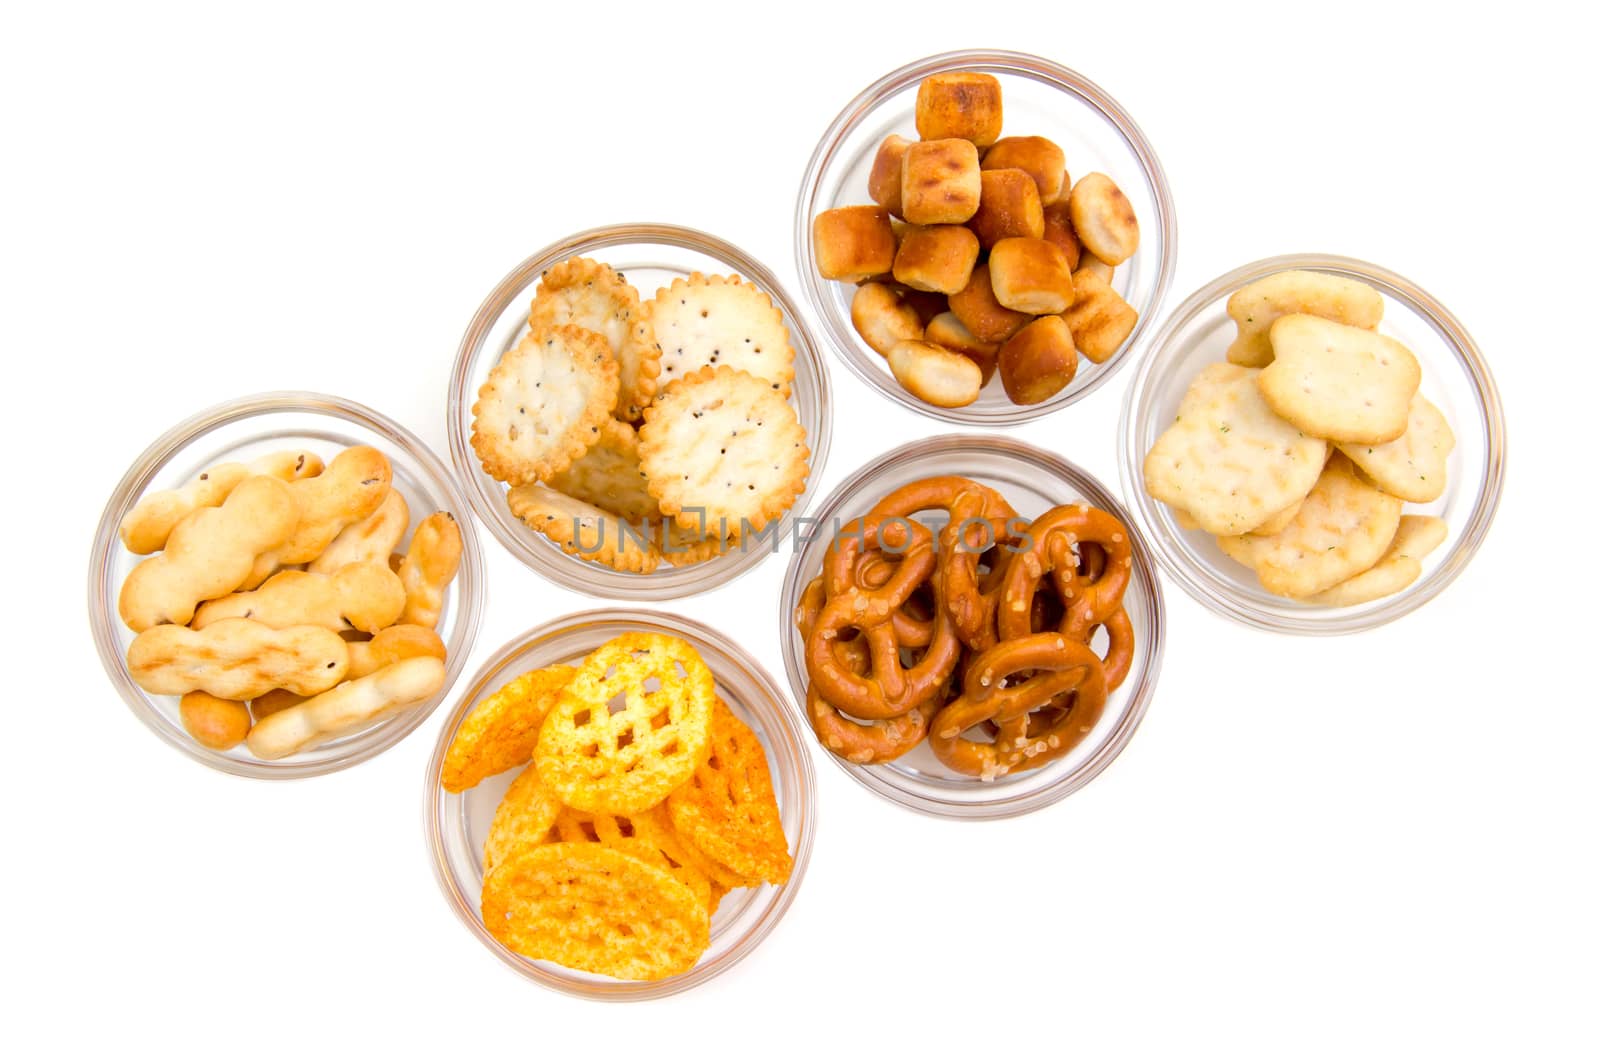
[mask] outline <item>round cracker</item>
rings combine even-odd
[[[643,316],[637,290],[607,264],[587,258],[574,257],[544,272],[529,313],[530,328],[535,331],[559,324],[573,324],[603,335],[619,365],[619,388],[613,412],[626,420],[636,420],[656,393],[660,356],[648,320]]]
[[[659,565],[661,557],[657,545],[661,528],[657,522],[630,523],[613,513],[538,484],[515,487],[506,496],[512,513],[527,525],[551,540],[565,553],[627,573],[649,573]]]
[[[607,419],[595,443],[577,460],[564,471],[548,479],[546,485],[563,494],[585,502],[630,522],[642,522],[660,515],[656,501],[648,492],[644,474],[639,464],[636,432],[632,426],[614,419]]]
[[[530,332],[493,367],[474,404],[471,443],[488,475],[516,487],[562,472],[597,440],[617,397],[618,367],[603,336],[572,325],[557,325],[546,330]]]
[[[803,488],[809,471],[805,431],[792,407],[763,380],[726,366],[705,367],[669,386],[647,413],[639,435],[639,454],[649,490],[664,513],[686,529],[723,537],[740,536],[746,523],[755,532],[790,508]]]
[[[664,870],[598,843],[550,843],[526,850],[505,861],[485,878],[480,910],[485,928],[507,948],[532,959],[553,961],[569,968],[626,979],[654,981],[690,970],[709,944],[709,917],[705,906],[690,889]]]
[[[658,291],[654,299],[642,308],[660,352],[660,384],[663,388],[703,367],[722,365],[740,369],[764,381],[786,398],[794,375],[794,353],[783,316],[768,294],[736,275],[714,276],[693,273]]]

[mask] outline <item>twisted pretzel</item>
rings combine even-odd
[[[898,564],[871,589],[851,580],[845,591],[826,600],[806,641],[806,662],[812,683],[824,700],[850,715],[867,720],[889,719],[925,704],[944,686],[957,660],[961,644],[950,628],[937,581],[934,626],[923,656],[909,668],[903,665],[893,617],[923,582],[933,576],[936,563],[932,534],[927,528],[903,518],[868,518],[856,521],[851,532],[838,537],[830,549],[826,577],[856,570],[861,554],[874,550],[898,554]],[[858,630],[870,658],[870,673],[852,673],[841,667],[832,645],[847,631]]]
[[[1032,633],[1033,599],[1042,580],[1048,575],[1066,610],[1066,621],[1076,628],[1086,628],[1108,621],[1119,609],[1131,576],[1132,552],[1128,531],[1114,516],[1082,504],[1057,506],[1039,517],[1027,529],[1028,544],[1008,565],[1002,604],[996,620],[1001,641],[1019,638]],[[1091,544],[1104,553],[1103,567],[1093,579],[1089,575],[1099,561],[1091,561],[1088,573],[1080,574],[1078,549]]]
[[[1059,633],[1045,633],[1005,640],[974,658],[967,669],[961,695],[933,716],[928,741],[938,759],[954,771],[988,780],[1022,769],[1032,769],[1066,753],[1089,732],[1104,709],[1106,694],[1105,674],[1100,659],[1085,645]],[[1029,719],[1032,713],[1070,694],[1072,707],[1042,733],[1029,734]],[[992,719],[999,727],[993,743],[982,743],[963,737],[964,733]]]

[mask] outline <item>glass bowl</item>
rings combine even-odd
[[[452,909],[479,941],[517,973],[553,989],[596,1000],[643,1000],[677,993],[713,979],[745,957],[776,927],[796,895],[807,866],[815,830],[815,774],[802,742],[806,737],[797,726],[777,684],[755,659],[724,634],[685,618],[647,610],[605,609],[571,614],[525,632],[506,644],[476,672],[441,731],[427,771],[424,794],[424,825],[435,875]],[[766,750],[774,789],[795,865],[787,884],[735,890],[724,897],[711,923],[711,945],[691,971],[657,982],[635,982],[618,980],[524,957],[501,945],[483,926],[480,911],[483,848],[496,808],[519,770],[509,770],[459,794],[448,793],[439,784],[445,757],[461,723],[481,699],[524,672],[556,664],[575,663],[610,638],[633,630],[677,636],[695,647],[716,676],[718,695],[758,736]]]
[[[941,435],[892,450],[849,475],[819,506],[787,569],[782,596],[780,639],[787,673],[798,703],[805,704],[809,680],[804,661],[804,642],[791,620],[806,584],[820,572],[823,556],[840,526],[866,513],[882,496],[908,483],[935,475],[961,475],[997,488],[1022,517],[1031,518],[1056,505],[1082,501],[1114,515],[1127,527],[1133,543],[1133,574],[1124,601],[1134,631],[1136,647],[1132,669],[1121,687],[1108,698],[1105,710],[1092,732],[1069,754],[1042,767],[986,781],[952,772],[935,758],[926,742],[894,761],[862,767],[818,747],[819,751],[869,790],[897,804],[933,816],[963,819],[996,819],[1032,812],[1062,799],[1094,779],[1116,758],[1132,737],[1154,694],[1163,653],[1165,616],[1161,587],[1143,540],[1120,503],[1094,477],[1063,458],[1030,445],[995,436]]]
[[[1225,274],[1194,293],[1168,317],[1151,341],[1151,352],[1141,363],[1125,400],[1119,434],[1119,461],[1124,492],[1161,565],[1184,590],[1209,609],[1254,628],[1301,634],[1342,634],[1370,629],[1399,618],[1437,596],[1466,566],[1484,539],[1501,497],[1505,464],[1505,426],[1498,392],[1483,355],[1456,317],[1420,287],[1393,272],[1357,259],[1302,253],[1261,260]],[[1448,487],[1440,500],[1424,505],[1407,503],[1405,513],[1441,516],[1450,530],[1444,543],[1423,559],[1423,575],[1404,591],[1363,605],[1341,608],[1319,607],[1268,594],[1247,568],[1224,556],[1209,534],[1179,528],[1172,509],[1148,496],[1143,487],[1142,460],[1156,439],[1174,420],[1179,402],[1193,378],[1207,364],[1222,361],[1236,330],[1225,309],[1228,297],[1240,287],[1282,270],[1311,270],[1362,281],[1385,295],[1386,307],[1380,330],[1411,348],[1422,368],[1421,392],[1446,415],[1457,442],[1449,460]]]
[[[489,295],[474,316],[462,340],[450,379],[447,428],[453,461],[466,486],[473,509],[495,537],[524,565],[566,588],[585,594],[639,600],[674,599],[720,586],[755,568],[773,549],[757,546],[732,550],[708,562],[679,567],[664,565],[648,574],[622,572],[562,552],[555,544],[514,517],[506,501],[507,487],[486,473],[471,446],[472,408],[493,364],[527,331],[527,313],[542,272],[574,255],[595,257],[622,271],[646,301],[661,287],[695,271],[711,274],[737,273],[764,290],[783,313],[795,354],[791,401],[806,432],[811,454],[807,485],[768,542],[788,537],[794,516],[804,512],[825,465],[831,436],[831,401],[828,376],[809,330],[790,297],[767,268],[730,243],[693,229],[654,223],[631,223],[586,230],[548,246],[518,265]]]
[[[1171,280],[1176,254],[1175,210],[1167,180],[1156,154],[1128,113],[1100,87],[1074,71],[1039,57],[1015,51],[955,51],[920,60],[884,75],[847,104],[824,133],[807,166],[798,195],[794,231],[797,269],[809,304],[821,320],[827,338],[849,368],[872,389],[909,409],[949,423],[991,427],[1024,423],[1061,410],[1099,389],[1129,361],[1155,318]],[[1002,85],[1006,135],[1041,135],[1062,146],[1071,178],[1097,171],[1108,174],[1126,194],[1141,224],[1140,251],[1114,270],[1113,286],[1139,313],[1139,321],[1118,354],[1100,366],[1081,358],[1074,381],[1048,401],[1023,407],[1011,403],[997,383],[986,386],[975,404],[955,409],[936,408],[914,397],[893,378],[885,359],[864,342],[851,323],[850,306],[855,286],[823,279],[817,270],[811,223],[817,214],[840,205],[870,204],[866,182],[879,144],[891,132],[916,140],[914,113],[918,85],[929,74],[971,70],[995,75]]]
[[[163,740],[206,765],[231,774],[264,779],[289,779],[327,774],[360,763],[395,745],[427,718],[462,671],[476,635],[481,614],[484,579],[481,550],[465,498],[442,462],[412,432],[379,413],[343,398],[307,392],[275,392],[246,397],[211,408],[178,425],[152,443],[130,467],[108,501],[95,534],[88,581],[88,602],[93,636],[107,674],[137,716]],[[380,449],[391,460],[394,486],[406,497],[414,525],[434,510],[455,514],[464,546],[459,570],[446,595],[438,630],[448,649],[445,685],[431,701],[391,717],[371,727],[282,760],[266,761],[254,758],[242,744],[223,752],[205,748],[189,736],[178,719],[178,697],[153,696],[136,685],[126,671],[125,656],[134,636],[118,615],[118,595],[125,577],[144,557],[127,552],[117,535],[121,521],[147,491],[178,486],[206,468],[227,461],[245,461],[282,449],[307,448],[328,459],[344,447],[366,444]]]

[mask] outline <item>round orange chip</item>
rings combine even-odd
[[[599,843],[559,843],[542,845],[516,854],[487,875],[480,909],[486,929],[507,948],[532,959],[553,961],[569,968],[631,980],[659,980],[691,969],[709,944],[709,918],[706,906],[691,890],[664,870]]]
[[[780,885],[788,879],[793,864],[778,810],[764,751],[756,735],[718,699],[713,714],[710,755],[688,783],[671,794],[667,804],[675,829],[702,852],[740,874]]]
[[[695,649],[680,638],[643,632],[623,634],[602,645],[584,660],[546,717],[539,733],[534,759],[545,784],[567,805],[594,813],[637,814],[659,803],[675,788],[687,781],[707,756],[715,680]]]
[[[565,806],[557,816],[551,831],[551,841],[574,842],[599,842],[669,872],[693,891],[710,908],[712,881],[683,854],[682,843],[658,807],[639,815],[592,814]]]
[[[557,665],[529,672],[512,679],[478,704],[460,725],[448,751],[442,770],[442,786],[448,792],[461,792],[478,784],[485,778],[529,762],[536,744],[539,728],[559,692],[576,671],[574,667]]]
[[[545,841],[562,809],[561,803],[543,784],[536,769],[530,764],[514,781],[501,800],[491,824],[484,851],[484,865],[486,874],[520,849],[535,846]]]

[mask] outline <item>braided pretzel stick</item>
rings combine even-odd
[[[886,545],[885,551],[901,552],[900,564],[879,588],[869,590],[853,585],[845,593],[830,598],[820,611],[806,645],[806,662],[811,681],[824,699],[849,715],[868,720],[884,719],[903,714],[929,701],[945,684],[957,660],[961,645],[949,625],[944,606],[937,607],[932,639],[920,659],[909,670],[902,665],[892,615],[935,570],[936,560],[931,532],[927,528],[902,518],[867,519],[859,521],[859,531],[836,538],[837,562],[853,569],[858,552]],[[843,631],[859,630],[870,654],[871,672],[867,676],[843,670],[830,647]],[[943,599],[936,584],[936,598]]]
[[[923,511],[944,511],[949,518],[939,535],[939,567],[951,620],[962,643],[981,651],[996,641],[994,625],[1003,582],[987,586],[981,584],[977,568],[985,555],[1000,544],[1013,549],[1021,540],[1009,532],[1009,523],[1018,515],[997,491],[981,483],[958,476],[940,476],[908,483],[882,498],[872,509],[870,515],[908,517]]]
[[[1081,504],[1057,506],[1037,518],[1027,529],[1028,547],[1011,558],[997,624],[1002,642],[1032,633],[1032,601],[1041,581],[1048,574],[1066,609],[1065,621],[1078,630],[1108,621],[1116,612],[1130,581],[1132,560],[1131,541],[1125,527],[1110,514]],[[1095,580],[1078,574],[1078,558],[1073,549],[1083,544],[1094,544],[1104,551],[1104,569]]]
[[[957,772],[989,781],[1013,771],[1032,769],[1066,753],[1090,731],[1104,709],[1106,694],[1104,674],[1100,659],[1089,648],[1058,633],[1044,633],[1003,641],[974,658],[967,671],[962,695],[934,715],[928,739],[930,747],[941,762]],[[1073,708],[1046,731],[1032,737],[1028,732],[1030,714],[1065,696],[1073,696]],[[993,744],[964,739],[963,733],[991,719],[1000,727]]]
[[[848,717],[821,696],[815,685],[810,684],[806,696],[807,716],[818,738],[831,752],[852,762],[863,765],[892,760],[917,746],[924,738],[932,711],[928,708],[916,708],[895,718],[863,722]],[[808,584],[796,609],[795,622],[803,638],[808,639],[826,599],[826,592],[820,576]],[[863,636],[848,640],[834,639],[833,651],[841,666],[856,674],[864,675],[870,670],[870,657]]]

